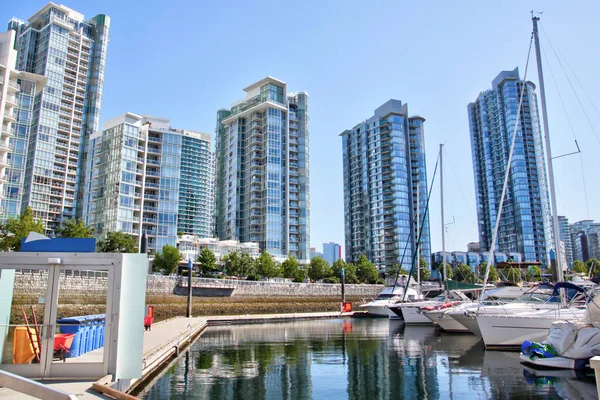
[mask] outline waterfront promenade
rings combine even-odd
[[[151,330],[144,332],[143,357],[143,375],[141,379],[132,382],[132,389],[147,380],[169,360],[203,331],[209,325],[221,325],[285,321],[308,319],[337,318],[341,316],[350,317],[355,313],[325,312],[309,313],[273,314],[199,317],[188,318],[178,317],[159,322],[153,325]],[[50,381],[42,382],[47,386],[74,395],[79,399],[106,399],[111,398],[102,394],[97,390],[111,392],[107,385],[110,380],[107,376],[95,382],[91,381]],[[34,397],[4,388],[0,388],[0,400],[9,399],[33,399]],[[101,359],[103,350],[99,349],[82,356],[90,359]],[[122,399],[133,398],[122,394]]]

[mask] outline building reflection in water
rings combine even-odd
[[[401,322],[395,321],[363,319],[343,320],[324,320],[217,327],[210,327],[144,394],[145,399],[309,399],[313,398],[340,399],[391,399],[485,398],[546,397],[557,392],[572,393],[579,383],[566,383],[558,377],[552,385],[541,386],[523,377],[523,369],[514,354],[485,352],[475,335],[440,335],[434,328],[406,326]],[[591,393],[586,383],[578,392]]]

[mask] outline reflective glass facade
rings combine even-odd
[[[573,245],[571,237],[571,231],[570,231],[568,218],[564,216],[558,216],[560,241],[564,244],[564,251],[565,259],[569,268],[571,268],[574,260],[573,255]]]
[[[30,139],[28,144],[24,183],[23,206],[31,206],[37,218],[41,218],[50,234],[65,219],[81,216],[82,212],[85,171],[87,164],[87,143],[92,132],[98,131],[110,19],[103,14],[86,21],[82,15],[66,7],[49,3],[26,22],[13,18],[9,23],[9,28],[17,31],[18,69],[45,76],[47,80],[43,93],[34,103]]]
[[[520,119],[510,171],[508,186],[501,216],[497,245],[495,251],[521,253],[524,261],[539,261],[546,265],[549,261],[549,251],[552,238],[547,180],[535,88],[533,83],[520,80],[518,69],[511,71],[503,71],[493,81],[491,90],[483,91],[474,102],[468,105],[468,110],[475,184],[481,251],[489,251],[501,196],[511,143],[517,118],[520,93],[524,84],[526,85]]]
[[[410,270],[421,224],[423,229],[418,251],[428,264],[431,255],[429,221],[426,214],[427,180],[424,145],[423,117],[408,117],[408,106],[397,100],[390,100],[377,109],[374,116],[341,134],[343,154],[345,243],[346,262],[354,262],[364,253],[371,262],[379,266],[401,265],[405,269]]]
[[[309,220],[310,216],[309,181],[309,132],[308,93],[286,94],[285,82],[268,77],[246,88],[247,98],[234,104],[230,110],[219,110],[217,114],[216,144],[215,233],[220,240],[238,240],[242,242],[257,242],[262,250],[277,256],[295,255],[299,260],[308,260],[310,239]]]
[[[193,156],[208,151],[211,141],[208,135],[195,132],[172,129],[168,119],[145,116],[127,113],[106,123],[102,132],[93,133],[90,142],[90,153],[84,210],[85,222],[95,228],[97,237],[102,238],[110,231],[122,231],[140,238],[143,233],[147,234],[149,251],[160,251],[167,244],[175,246],[178,232],[182,232],[182,224],[191,231],[202,231],[207,229],[206,224],[197,223],[203,218],[208,221],[212,220],[211,210],[213,201],[211,186],[202,185],[212,181],[212,167],[201,164],[208,161],[211,157],[204,157],[204,161],[200,161]],[[195,167],[201,171],[201,175],[195,175]],[[184,212],[180,213],[183,206]]]
[[[194,235],[200,238],[213,238],[214,186],[213,187],[214,171],[213,157],[210,147],[210,136],[206,134],[200,134],[184,131],[182,138],[180,186],[178,220],[178,232],[185,234]]]

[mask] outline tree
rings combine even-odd
[[[164,275],[167,275],[175,273],[179,264],[182,259],[182,256],[177,248],[168,244],[163,247],[162,252],[156,253],[154,260],[154,270],[159,271]]]
[[[280,269],[278,264],[276,263],[271,255],[265,251],[263,252],[256,261],[256,269],[258,274],[266,278],[270,278],[275,277],[280,275]]]
[[[507,270],[505,270],[504,275],[507,281],[515,283],[521,281],[521,272],[520,268],[510,268]]]
[[[132,235],[121,232],[109,232],[104,240],[100,240],[97,244],[97,248],[99,252],[108,253],[138,253],[137,241]]]
[[[291,256],[286,259],[286,260],[282,262],[281,266],[283,277],[288,278],[296,278],[299,268],[299,264],[295,256]]]
[[[579,260],[575,260],[573,263],[573,268],[574,272],[587,274],[589,269],[583,262]]]
[[[344,268],[345,282],[350,284],[359,283],[356,273],[357,270],[355,265],[351,263],[348,263],[341,259],[338,259],[333,263],[332,268],[332,273],[334,277],[341,279],[341,269]]]
[[[409,275],[409,271],[403,268],[401,268],[399,264],[394,264],[386,268],[385,272],[386,276],[405,275]]]
[[[312,259],[308,271],[308,277],[313,281],[317,281],[325,278],[332,275],[331,269],[328,263],[322,258],[317,256]]]
[[[490,269],[488,277],[488,282],[496,282],[498,279],[498,273],[497,269],[493,266],[491,266]],[[488,263],[484,261],[479,265],[479,274],[481,279],[484,279]]]
[[[200,253],[197,258],[197,262],[198,262],[201,273],[206,274],[216,271],[218,267],[216,263],[216,258],[213,252],[208,248],[204,248]]]
[[[298,282],[300,283],[304,282],[307,277],[307,270],[303,268],[299,268],[295,277],[294,278],[294,282]]]
[[[471,267],[465,264],[461,264],[455,268],[454,271],[454,277],[455,275],[457,281],[464,282],[472,282],[473,280],[473,275],[471,269]]]
[[[540,267],[536,265],[530,265],[527,269],[525,273],[525,279],[529,281],[533,281],[540,280],[542,272]]]
[[[240,275],[243,276],[247,276],[251,274],[255,274],[256,272],[256,263],[254,259],[248,254],[244,253],[242,253],[239,259]]]
[[[369,283],[376,283],[379,276],[378,272],[374,265],[370,262],[364,254],[361,255],[356,263],[357,272],[357,276],[360,282]]]
[[[80,219],[75,218],[67,220],[56,230],[56,236],[62,238],[91,238],[94,232],[94,229],[89,227]]]
[[[443,262],[440,266],[440,272],[442,275],[444,280],[451,279],[453,279],[454,275],[454,272],[452,267],[451,264],[447,263],[446,264],[446,272],[447,276],[443,276],[444,274],[444,266]]]
[[[33,211],[28,206],[25,211],[18,217],[9,219],[3,224],[0,224],[0,251],[20,251],[21,244],[21,240],[29,235],[30,232],[36,232],[41,234],[45,231],[41,220],[35,221]]]
[[[595,276],[599,274],[600,274],[600,262],[598,259],[594,258],[587,261],[586,264],[588,271],[592,271],[594,275]]]

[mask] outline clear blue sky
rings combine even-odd
[[[214,133],[217,109],[243,97],[243,88],[269,74],[287,82],[289,91],[304,90],[310,94],[311,136],[311,245],[321,249],[322,242],[344,242],[342,165],[340,133],[373,114],[373,110],[392,97],[408,103],[410,113],[424,115],[429,180],[433,171],[439,143],[445,143],[446,224],[448,250],[464,250],[467,242],[478,240],[473,178],[466,105],[475,99],[480,91],[490,88],[492,80],[500,71],[519,67],[523,75],[531,29],[530,9],[543,11],[542,24],[556,50],[561,52],[595,104],[600,109],[600,56],[598,52],[600,1],[524,1],[334,1],[312,0],[296,2],[266,1],[67,1],[63,3],[90,18],[101,12],[112,17],[102,110],[102,122],[127,111],[169,117],[174,127]],[[573,137],[558,95],[558,85],[583,154],[555,160],[559,212],[573,221],[590,218],[600,220],[600,212],[594,200],[599,197],[600,117],[580,88],[578,93],[597,132],[591,129],[543,33],[541,42],[549,61],[544,63],[554,156],[575,150]],[[0,8],[0,22],[13,16],[26,19],[44,5],[43,1],[9,1]],[[431,206],[432,249],[441,249],[439,190],[436,183]],[[581,163],[584,167],[589,208],[585,202]],[[537,73],[532,62],[528,78],[537,83]],[[550,66],[558,83],[553,83]]]

